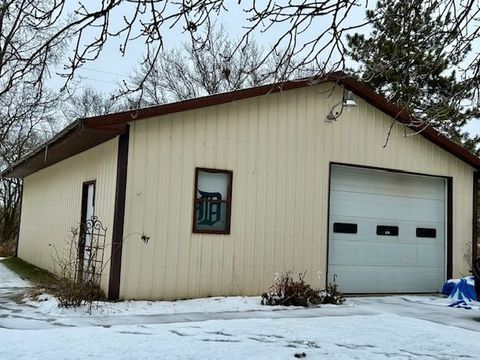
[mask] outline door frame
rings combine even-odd
[[[82,183],[82,189],[81,212],[80,223],[79,240],[78,247],[79,249],[78,254],[79,260],[82,265],[84,260],[85,246],[85,229],[84,225],[87,221],[86,214],[87,216],[88,196],[88,190],[89,186],[93,185],[93,213],[95,213],[95,209],[96,185],[96,180],[89,180],[91,181],[86,181]]]
[[[86,215],[88,196],[88,187],[93,184],[93,205],[95,210],[96,183],[96,180],[89,180],[91,181],[86,181],[82,183],[82,191],[81,212],[81,223],[84,223],[87,219],[86,220]]]
[[[326,267],[325,286],[328,285],[329,258],[330,236],[330,213],[332,166],[342,166],[372,170],[382,171],[400,174],[423,176],[444,179],[446,180],[446,195],[445,204],[446,208],[445,217],[445,257],[444,261],[445,269],[445,275],[446,279],[452,278],[453,270],[453,177],[449,176],[434,175],[395,169],[386,168],[363,165],[335,162],[330,162],[329,165],[328,176],[327,217],[326,236],[327,242],[325,259],[326,257]]]

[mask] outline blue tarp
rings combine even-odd
[[[453,302],[448,306],[455,307],[470,308],[468,303],[477,300],[477,295],[475,289],[474,276],[470,276],[459,279],[448,280],[444,285],[442,289],[442,293],[447,296]]]

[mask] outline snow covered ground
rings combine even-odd
[[[45,296],[38,302],[23,300],[22,293],[30,285],[0,264],[0,359],[153,359],[294,359],[295,354],[300,356],[304,353],[307,359],[460,359],[480,359],[480,309],[454,309],[446,307],[444,299],[431,296],[402,296],[374,298],[366,297],[350,299],[346,306],[327,306],[306,309],[260,306],[258,297],[236,297],[201,299],[172,302],[141,302],[103,303],[89,315],[85,310],[58,309],[55,298]]]
[[[259,319],[215,320],[177,324],[149,325],[129,325],[106,328],[98,327],[83,327],[25,331],[11,330],[0,330],[0,337],[5,340],[0,349],[0,359],[86,359],[91,358],[112,359],[293,359],[296,353],[304,353],[312,359],[478,359],[480,355],[479,333],[448,327],[424,321],[387,314],[376,315],[339,317],[322,317],[302,319]]]

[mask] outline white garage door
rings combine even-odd
[[[414,175],[335,165],[331,168],[328,271],[328,281],[338,283],[340,290],[346,293],[381,293],[436,292],[441,290],[445,277],[445,204],[446,180],[441,178]]]

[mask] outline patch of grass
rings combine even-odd
[[[49,290],[55,289],[58,284],[59,280],[55,275],[45,270],[28,263],[17,257],[11,257],[0,260],[0,263],[4,265],[9,269],[17,274],[22,278],[29,281],[34,285],[38,287],[42,287]]]
[[[0,259],[0,264],[4,265],[23,279],[28,280],[33,286],[27,291],[27,295],[31,298],[36,299],[44,293],[48,293],[56,297],[59,302],[59,307],[77,307],[84,304],[89,304],[91,312],[91,305],[93,301],[107,300],[101,289],[98,286],[87,283],[74,282],[67,277],[59,277],[50,272],[28,263],[17,257],[8,257],[10,258]]]

